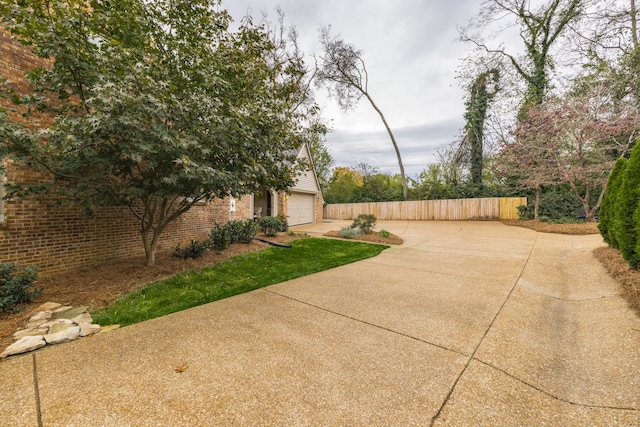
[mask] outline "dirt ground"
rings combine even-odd
[[[150,282],[158,280],[188,269],[199,269],[210,266],[238,254],[256,251],[269,247],[268,244],[254,240],[251,244],[234,244],[221,253],[212,250],[199,259],[182,259],[171,256],[172,251],[158,254],[156,264],[152,266],[145,266],[143,257],[125,259],[97,265],[70,272],[38,279],[37,287],[43,287],[43,293],[31,303],[20,306],[20,312],[13,314],[0,313],[0,351],[13,342],[11,335],[22,327],[40,304],[50,301],[72,306],[89,306],[93,309],[108,305],[121,296],[136,290]],[[630,301],[630,305],[640,314],[640,271],[631,269],[621,257],[618,251],[606,247],[595,250],[594,254],[620,284],[622,294]],[[551,224],[532,221],[503,221],[508,225],[525,227],[538,231],[565,234],[590,234],[599,233],[595,223],[575,224]],[[381,238],[377,232],[362,237],[358,240],[395,245],[403,243],[402,239],[394,235],[387,238]],[[275,238],[267,239],[283,243],[303,237],[299,235],[291,236],[282,233]],[[339,231],[333,231],[325,235],[332,237],[339,237]]]

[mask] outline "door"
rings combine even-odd
[[[288,203],[288,222],[290,226],[310,223],[314,223],[315,203],[315,194],[299,193],[294,192],[289,196]]]

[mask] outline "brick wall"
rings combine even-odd
[[[0,229],[0,262],[12,262],[24,265],[39,265],[41,275],[47,275],[122,257],[144,255],[139,222],[128,209],[115,207],[99,209],[92,217],[84,218],[77,207],[58,207],[51,201],[35,201],[11,200],[6,202],[6,221]],[[193,239],[201,240],[206,238],[211,228],[216,222],[223,223],[229,220],[229,201],[225,199],[197,205],[168,226],[161,237],[158,251],[171,250],[179,243],[185,243]],[[250,217],[250,196],[237,200],[233,219],[245,219]]]

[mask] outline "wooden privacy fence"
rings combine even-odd
[[[519,219],[517,206],[528,204],[526,197],[514,197],[510,198],[489,198],[430,200],[391,202],[356,203],[342,204],[332,204],[324,206],[324,218],[336,220],[351,220],[362,214],[374,214],[378,220],[435,220],[439,221],[460,220],[486,220]]]

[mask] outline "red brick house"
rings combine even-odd
[[[11,262],[23,265],[40,265],[40,275],[72,270],[76,268],[123,257],[144,255],[139,223],[126,207],[114,207],[101,209],[90,218],[83,218],[78,208],[56,206],[53,200],[47,201],[4,200],[4,183],[19,180],[45,180],[50,178],[34,172],[27,167],[22,167],[1,158],[7,170],[5,176],[0,175],[0,262]],[[289,225],[322,221],[322,196],[316,175],[312,167],[300,176],[297,184],[288,195],[265,189],[258,194],[245,196],[234,201],[235,211],[231,211],[231,200],[225,199],[199,204],[175,221],[164,231],[158,250],[170,250],[178,244],[194,239],[204,239],[216,222],[221,223],[233,219],[247,219],[257,214],[262,216],[282,214],[289,217]],[[43,63],[7,33],[0,29],[0,76],[9,79],[18,91],[28,91],[28,83],[24,78],[24,71]],[[305,145],[300,148],[298,158],[308,160],[311,165],[309,148]],[[0,99],[0,107],[8,106],[8,100]]]

